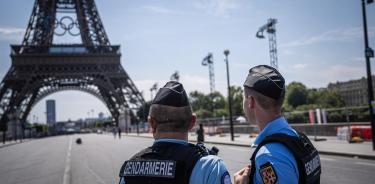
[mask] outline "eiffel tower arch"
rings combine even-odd
[[[130,111],[134,121],[136,113],[133,112],[146,102],[120,63],[121,54],[119,45],[111,45],[105,31],[95,4],[94,0],[35,0],[31,16],[21,45],[11,45],[11,55],[12,65],[0,84],[0,129],[5,130],[9,121],[25,122],[28,115],[33,106],[46,96],[64,90],[79,90],[93,95],[103,102],[109,110],[114,122],[118,123],[120,114]],[[54,37],[63,37],[65,36],[80,37],[80,44],[54,44]]]

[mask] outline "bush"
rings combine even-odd
[[[307,114],[303,113],[294,113],[292,114],[288,113],[290,114],[285,114],[285,117],[289,123],[293,124],[294,123],[308,123],[309,121]]]
[[[348,121],[346,119],[346,114],[341,112],[342,111],[335,111],[333,112],[327,112],[327,122],[344,122]]]
[[[200,109],[195,112],[197,117],[198,118],[200,119],[212,117],[212,112],[204,109]]]

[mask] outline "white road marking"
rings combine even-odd
[[[250,148],[238,147],[239,148],[235,147],[227,147],[230,149],[239,151],[250,152]]]
[[[63,180],[63,184],[69,184],[70,182],[70,176],[71,160],[70,162],[72,143],[72,136],[70,136],[69,144],[67,152],[66,160],[65,164],[65,168]]]
[[[233,146],[227,145],[213,144],[209,143],[211,144],[205,144],[205,146],[209,147],[207,148],[212,148],[210,147],[215,146],[220,149],[222,147],[228,148],[234,150],[246,152],[250,152],[250,148],[248,147],[243,147]]]
[[[356,164],[370,166],[375,166],[375,163],[363,162],[355,162]]]
[[[88,164],[89,163],[84,164],[86,165],[86,168],[88,168],[89,172],[95,176],[93,177],[95,177],[97,182],[103,184],[105,184],[105,182],[102,177],[97,174]]]
[[[320,157],[320,160],[329,161],[336,161],[336,159],[324,157]]]

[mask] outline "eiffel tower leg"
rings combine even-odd
[[[38,90],[35,90],[32,95],[29,101],[26,106],[25,110],[22,115],[20,119],[21,119],[21,122],[26,122],[26,119],[29,114],[30,111],[34,103],[38,93]]]
[[[7,131],[3,130],[3,144],[5,144],[5,143],[6,139],[5,141],[6,137],[6,132]]]
[[[13,122],[14,126],[15,124],[14,128],[15,126],[14,131],[14,141],[17,142],[17,136],[18,138],[17,133],[17,122]]]
[[[7,127],[6,124],[7,126],[5,115],[6,117],[6,110],[7,110],[5,106],[6,105],[3,98],[3,95],[0,95],[0,130],[4,131],[4,133],[7,129]]]
[[[106,83],[99,80],[95,80],[96,83],[98,84],[100,93],[105,97],[104,99],[106,102],[107,106],[109,109],[113,118],[114,118],[116,126],[118,126],[118,118],[120,114],[119,113],[119,109],[121,106],[121,104],[125,104],[124,99],[119,95],[119,92],[116,92],[114,86],[110,83],[108,82]]]
[[[9,98],[9,104],[8,102],[7,107],[4,107],[3,111],[4,111],[1,117],[0,122],[2,125],[5,132],[8,130],[8,124],[12,119],[15,111],[14,108],[14,104],[15,98],[17,95],[17,91],[13,89],[12,88],[12,92]],[[14,139],[15,139],[15,135],[11,137]],[[15,132],[10,132],[13,133]]]
[[[104,88],[100,87],[99,86],[99,91],[100,93],[103,97],[104,102],[105,102],[107,107],[110,112],[113,118],[116,113],[116,109],[114,101],[111,99],[110,95]]]
[[[7,132],[7,126],[8,118],[6,117],[7,115],[5,113],[4,111],[4,113],[1,117],[0,121],[0,125],[2,129],[3,133],[3,137],[4,137],[3,141],[5,144],[5,136]]]
[[[12,75],[13,72],[12,72],[14,69],[14,67],[11,67],[5,76],[3,80],[0,84],[0,103],[1,101],[3,97],[3,96],[8,89],[10,84],[7,81],[8,77],[9,78],[8,76]]]
[[[33,93],[31,98],[28,104],[27,105],[26,109],[22,117],[21,116],[21,121],[26,123],[26,119],[29,114],[31,109],[35,102],[35,100],[37,96],[39,89],[38,90],[34,90],[34,93]]]
[[[6,115],[7,107],[6,100],[7,100],[5,96],[4,95],[8,88],[7,87],[6,83],[2,83],[0,89],[0,129],[4,131],[8,130],[7,129],[6,124]]]
[[[0,100],[1,100],[7,89],[7,88],[6,84],[1,84],[0,89]]]
[[[10,107],[9,112],[10,112],[12,117],[10,119],[14,124],[15,141],[18,137],[17,128],[18,130],[18,125],[21,125],[21,134],[23,134],[23,123],[21,120],[20,122],[21,118],[20,116],[22,112],[24,104],[21,103],[25,100],[26,100],[26,107],[28,102],[27,101],[30,95],[29,93],[28,95],[28,91],[33,91],[40,88],[36,87],[36,86],[38,85],[34,83],[35,84],[31,84],[23,86],[19,93],[16,94],[12,99],[10,103]]]

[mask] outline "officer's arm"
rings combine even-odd
[[[196,164],[192,172],[190,179],[190,184],[231,184],[231,181],[229,173],[223,161],[223,160],[218,157],[213,155],[209,155],[209,156],[202,157]]]
[[[285,147],[281,145],[271,143],[266,145],[261,148],[256,157],[256,169],[255,174],[254,183],[266,183],[271,182],[269,183],[290,184],[298,184],[298,170],[297,164],[291,152]]]
[[[231,178],[229,173],[223,161],[224,160],[219,159],[213,167],[209,176],[208,181],[207,183],[212,184],[231,184]]]

